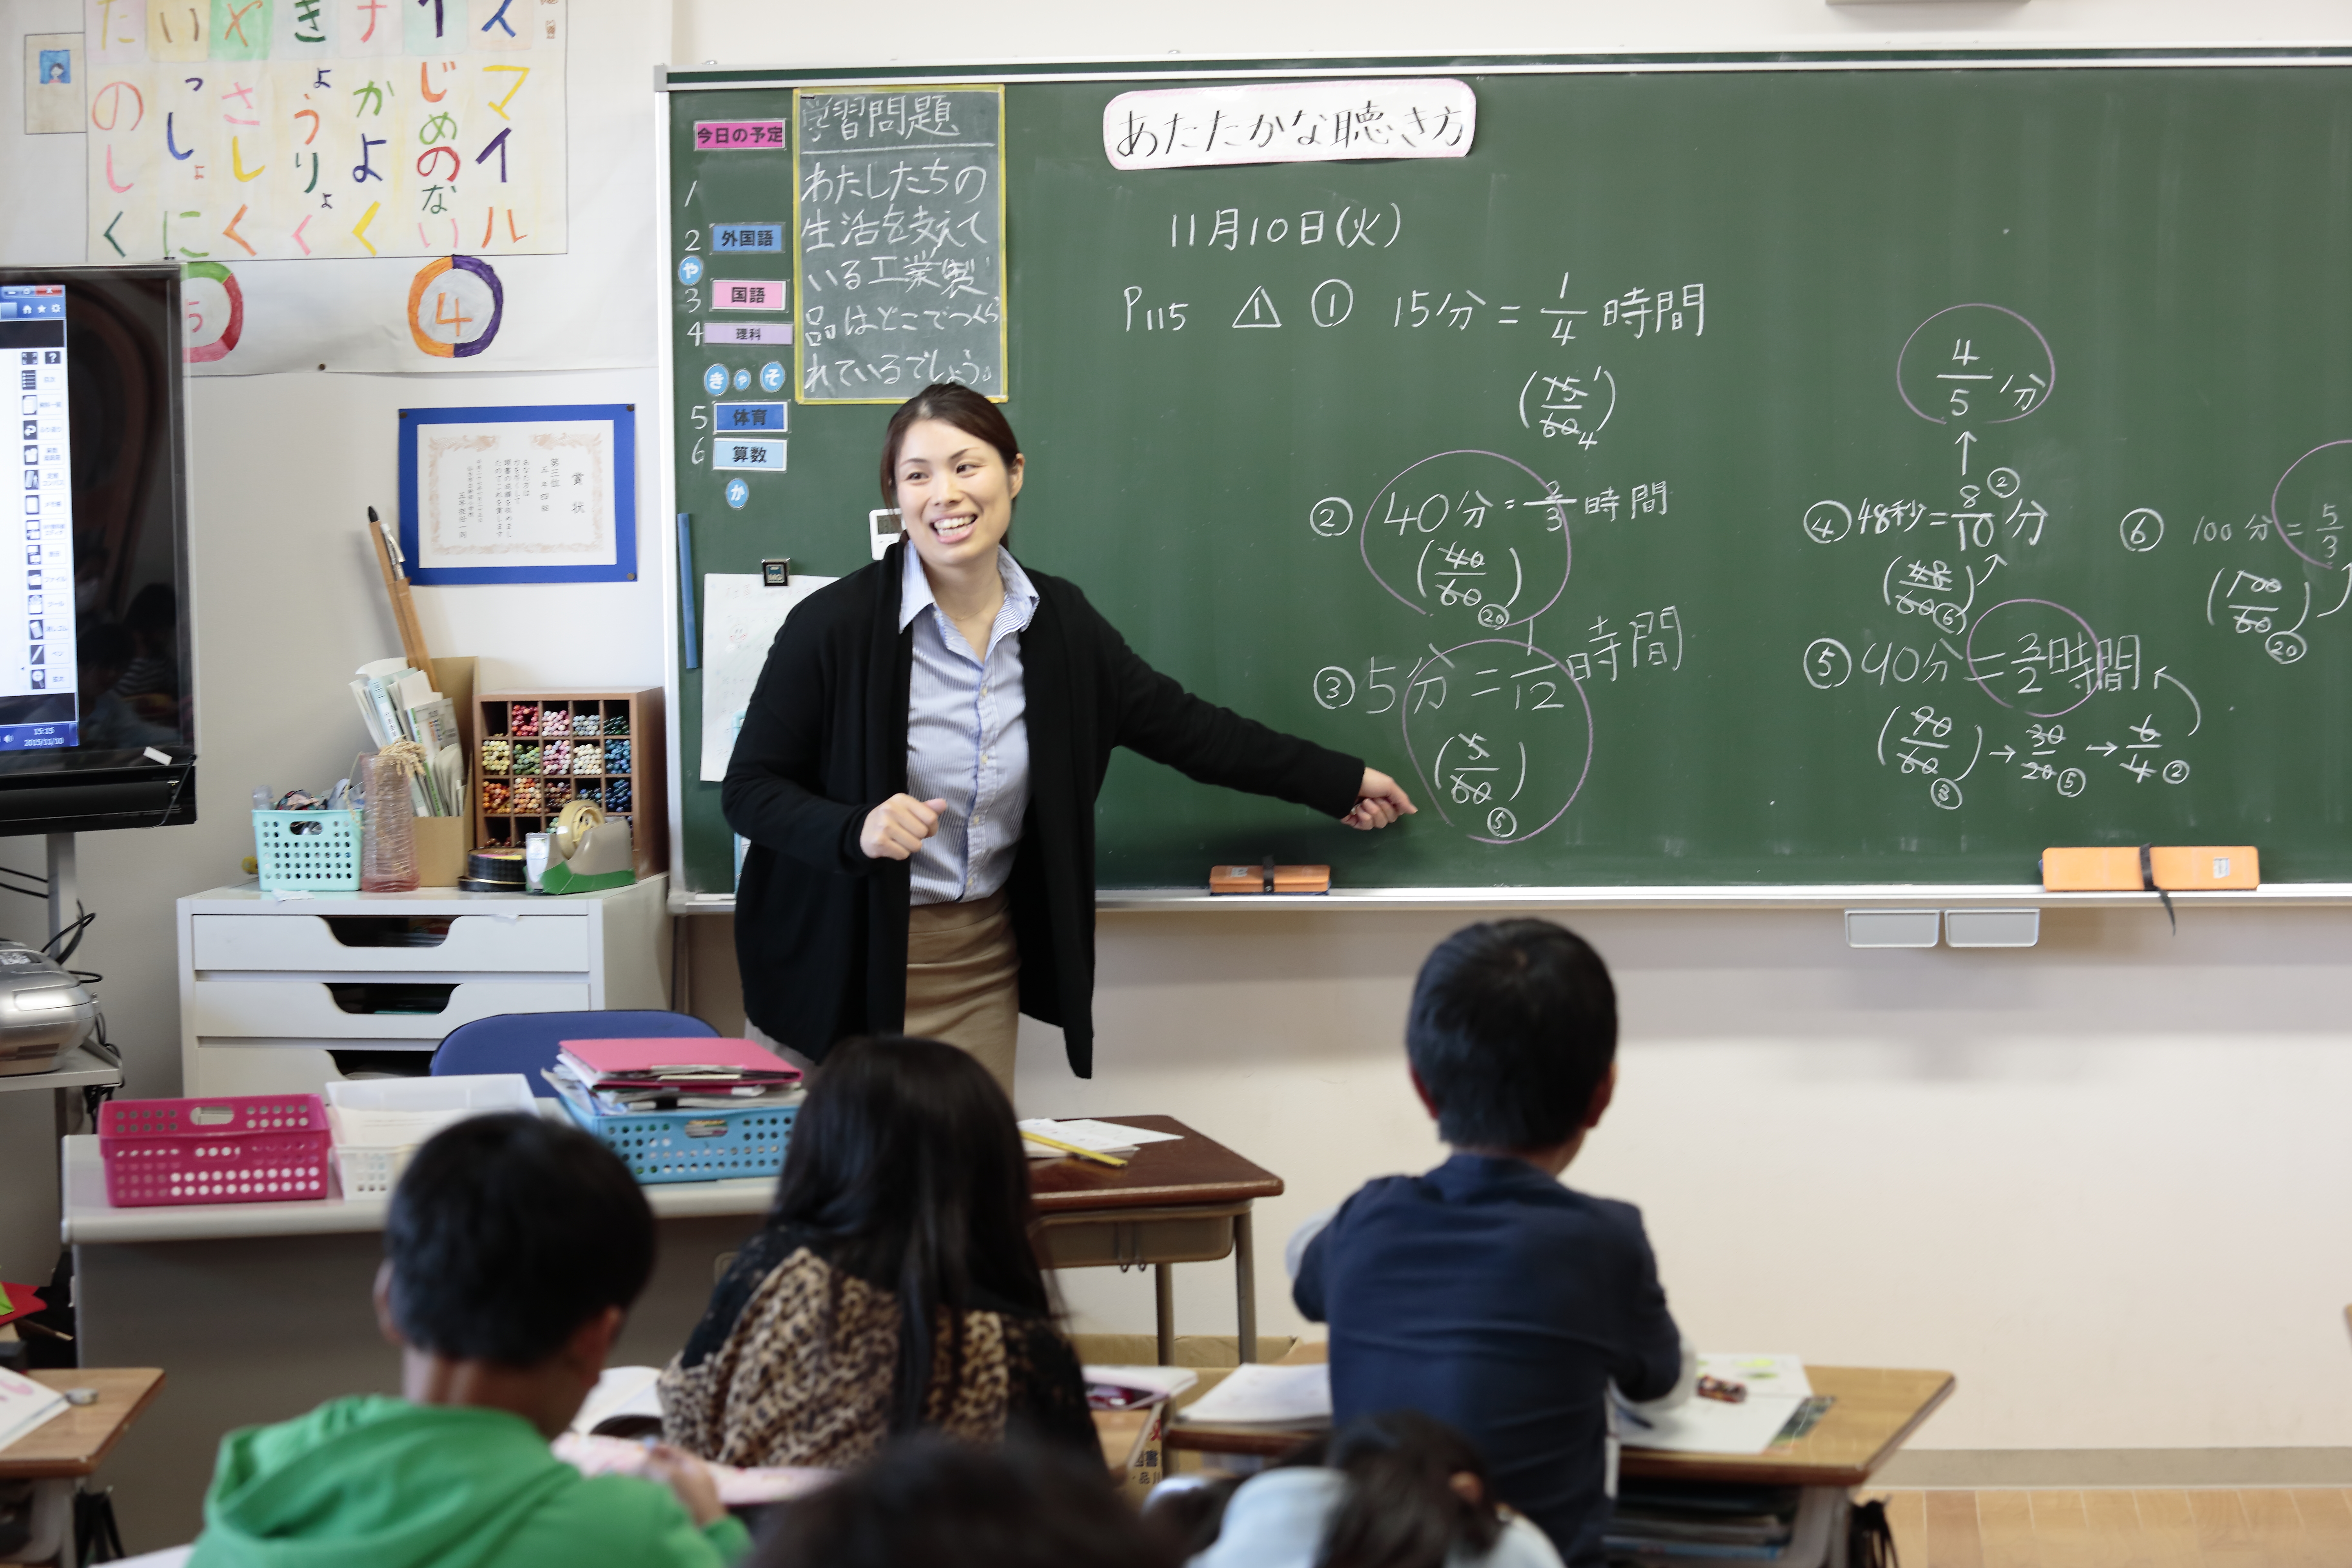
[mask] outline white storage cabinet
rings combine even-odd
[[[502,1013],[667,1007],[671,952],[666,877],[657,875],[624,889],[558,898],[433,889],[404,894],[331,894],[280,902],[249,883],[178,900],[177,917],[184,1089],[185,1096],[315,1092],[363,1064],[349,1053],[430,1052],[459,1024]]]

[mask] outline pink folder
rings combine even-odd
[[[747,1039],[704,1037],[638,1038],[601,1038],[562,1041],[561,1048],[602,1076],[656,1073],[687,1066],[730,1068],[744,1072],[798,1079],[800,1071],[769,1050]]]

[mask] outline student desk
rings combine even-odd
[[[1257,1359],[1252,1209],[1255,1199],[1281,1195],[1284,1181],[1171,1117],[1106,1115],[1096,1120],[1177,1134],[1177,1141],[1145,1144],[1119,1169],[1071,1156],[1031,1162],[1032,1192],[1045,1228],[1044,1259],[1052,1268],[1150,1264],[1154,1270],[1159,1363],[1166,1365],[1174,1360],[1172,1264],[1234,1258],[1240,1361]]]
[[[61,1537],[60,1562],[80,1562],[81,1552],[73,1518],[72,1492],[106,1460],[132,1423],[146,1410],[164,1381],[164,1372],[152,1368],[87,1368],[33,1371],[31,1380],[58,1391],[86,1387],[98,1394],[95,1404],[70,1407],[0,1449],[0,1481],[49,1482],[55,1492],[45,1507],[37,1503],[37,1521],[51,1508]],[[36,1534],[47,1533],[37,1522]]]
[[[1807,1365],[1806,1373],[1815,1394],[1832,1396],[1837,1401],[1804,1437],[1758,1455],[1699,1455],[1625,1448],[1622,1453],[1621,1474],[1627,1479],[1844,1489],[1863,1485],[1953,1392],[1957,1380],[1947,1372]],[[1167,1449],[1273,1457],[1316,1434],[1310,1431],[1189,1426],[1171,1419],[1165,1429]],[[1196,1397],[1215,1381],[1205,1377],[1185,1398]],[[1293,1360],[1322,1359],[1294,1354]]]

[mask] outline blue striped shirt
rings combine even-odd
[[[983,649],[977,654],[938,605],[918,553],[910,542],[905,548],[899,626],[913,628],[907,762],[908,793],[918,800],[946,800],[936,834],[923,842],[912,858],[910,903],[917,905],[983,899],[1003,888],[1012,868],[1029,798],[1029,753],[1020,638],[1040,603],[1034,585],[1010,553],[1000,547],[997,559],[1006,595]]]

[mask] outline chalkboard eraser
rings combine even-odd
[[[2041,857],[2044,889],[2053,891],[2181,891],[2209,889],[2253,889],[2260,886],[2258,850],[2251,846],[2051,847]]]
[[[1247,865],[1223,865],[1212,867],[1208,887],[1212,894],[1278,894],[1303,895],[1328,894],[1332,877],[1328,865],[1275,865],[1263,863]]]

